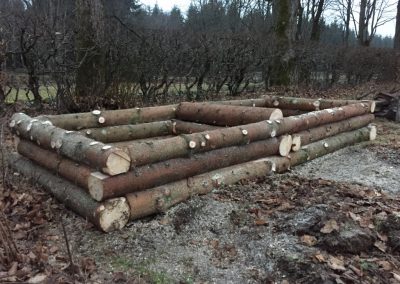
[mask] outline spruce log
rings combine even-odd
[[[233,100],[215,101],[210,101],[207,103],[217,104],[230,105],[235,106],[239,106],[258,107],[265,107],[265,99],[263,98],[260,98],[256,99],[251,99]]]
[[[173,120],[172,126],[173,130],[173,134],[189,134],[201,132],[209,130],[212,130],[221,128],[221,127],[205,124],[201,124],[197,123],[184,121],[180,120]]]
[[[196,103],[182,102],[178,107],[176,111],[176,115],[178,119],[220,126],[233,126],[242,125],[269,119],[273,120],[282,118],[283,116],[281,110],[274,108],[259,108],[239,106],[222,105],[206,103]]]
[[[287,155],[290,151],[292,144],[291,135],[268,139],[248,144],[248,145],[228,147],[200,154],[196,154],[189,158],[178,158],[136,168],[134,170],[124,174],[112,177],[105,176],[98,173],[93,173],[89,179],[89,192],[94,199],[99,201],[114,197],[122,196],[128,193],[150,188],[178,180],[217,169],[249,161],[276,154]]]
[[[163,106],[151,107],[104,111],[96,110],[90,112],[70,114],[54,115],[41,116],[37,119],[51,121],[56,126],[68,130],[78,130],[86,128],[92,128],[109,126],[144,123],[157,121],[168,120],[175,118],[175,112],[177,105],[167,105]]]
[[[80,163],[84,163],[107,174],[114,175],[120,174],[128,171],[130,166],[130,158],[123,150],[101,143],[86,137],[77,132],[65,130],[52,125],[49,121],[41,121],[30,117],[22,113],[15,113],[12,118],[10,124],[12,131],[21,137],[35,142],[43,148],[56,150],[60,154]]]
[[[260,159],[213,171],[154,188],[138,192],[127,194],[126,197],[131,209],[130,216],[130,220],[136,219],[160,212],[164,212],[172,206],[189,198],[194,195],[206,194],[219,187],[225,184],[233,184],[245,179],[248,180],[262,178],[271,173],[272,165],[267,159]]]
[[[124,227],[128,221],[130,208],[127,202],[126,198],[122,197],[108,200],[101,203],[95,201],[85,192],[79,187],[63,179],[52,174],[48,171],[38,165],[16,153],[12,153],[7,156],[9,166],[31,180],[36,182],[44,188],[59,201],[74,212],[90,221],[98,228],[105,232],[109,232],[114,230],[118,230]]]
[[[299,132],[293,135],[295,137],[300,137],[300,145],[303,146],[322,139],[328,137],[333,136],[340,133],[358,129],[368,125],[374,120],[374,114],[365,114],[367,115],[358,116],[354,117],[334,123],[332,123],[313,128]]]
[[[350,118],[351,117],[365,114],[369,112],[369,107],[367,104],[359,103],[352,105],[308,113],[298,116],[288,117],[278,120],[273,121],[269,120],[235,127],[223,128],[190,134],[187,134],[150,143],[135,143],[127,147],[132,161],[132,165],[142,165],[180,157],[185,157],[191,154],[237,145],[241,145],[289,133],[294,133],[314,127]]]
[[[27,158],[33,161],[46,169],[58,174],[67,179],[74,184],[75,184],[88,190],[88,178],[95,170],[83,165],[63,157],[52,151],[47,150],[40,147],[35,144],[30,142],[26,140],[21,139],[18,144],[17,149],[18,153]]]
[[[272,170],[279,173],[284,172],[295,166],[333,152],[345,147],[350,146],[363,141],[371,141],[376,139],[377,132],[376,125],[371,125],[355,130],[338,134],[334,136],[318,141],[302,147],[299,151],[290,153],[289,157],[276,157],[266,158],[274,165]]]
[[[172,121],[160,121],[147,123],[112,126],[100,128],[90,128],[79,131],[86,136],[97,141],[105,143],[109,143],[125,141],[148,138],[167,135],[174,134],[172,131]]]
[[[217,104],[227,105],[238,106],[257,107],[259,108],[266,107],[266,100],[262,98],[258,99],[249,99],[237,100],[217,101],[213,101],[208,103]],[[282,107],[278,108],[282,111],[283,117],[293,116],[303,114],[308,111],[293,109],[286,109]]]
[[[360,103],[364,103],[368,105],[372,114],[375,110],[375,101],[367,100],[363,101],[355,100],[340,100],[318,99],[311,99],[291,97],[278,96],[274,96],[264,95],[265,102],[264,107],[278,107],[282,109],[290,109],[295,110],[310,111],[326,109],[343,106],[347,105]]]
[[[131,209],[130,220],[136,219],[160,212],[164,212],[170,207],[189,198],[194,195],[207,193],[223,184],[232,184],[244,179],[260,178],[268,174],[272,171],[277,172],[282,172],[287,171],[291,167],[332,152],[344,147],[360,142],[376,138],[376,127],[370,126],[357,130],[340,134],[311,144],[296,153],[291,153],[291,159],[284,157],[271,157],[245,163],[221,169],[175,182],[143,191],[127,194],[126,196]],[[327,142],[328,147],[325,146]]]
[[[126,141],[110,143],[107,144],[123,149],[126,153],[130,153],[128,151],[128,147],[133,144],[138,143],[153,143],[153,141],[176,137],[173,135],[165,135],[167,136],[154,137],[141,139]]]

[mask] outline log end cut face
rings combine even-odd
[[[98,172],[94,172],[89,176],[88,181],[88,186],[89,192],[93,199],[97,201],[102,201],[104,197],[104,185],[103,187],[104,182],[109,176],[102,174],[104,173]]]
[[[293,142],[292,140],[292,136],[290,135],[283,135],[280,142],[279,147],[279,154],[282,156],[286,157],[290,153],[292,146]]]
[[[370,129],[369,137],[370,141],[372,141],[376,139],[377,135],[377,127],[374,125],[369,125],[369,131]]]
[[[283,117],[283,112],[279,109],[274,109],[271,114],[269,119],[272,120],[282,119]]]
[[[112,152],[111,152],[107,158],[106,164],[106,168],[102,170],[111,176],[116,175],[127,172],[130,168],[130,160],[131,160],[128,154],[122,150],[121,149],[117,149]]]
[[[100,206],[98,210],[99,220],[99,224],[101,228],[104,232],[108,232],[122,229],[127,223],[129,219],[130,211],[129,205],[125,197],[118,198],[110,199],[106,201]]]
[[[292,151],[294,151],[295,152],[300,150],[301,148],[301,136],[297,135],[294,135],[292,138]]]

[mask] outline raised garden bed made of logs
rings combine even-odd
[[[17,152],[9,154],[8,160],[11,167],[42,186],[67,207],[91,222],[101,230],[107,232],[123,228],[129,221],[160,212],[197,194],[205,194],[224,184],[232,184],[244,179],[253,179],[286,171],[296,165],[359,142],[376,139],[376,128],[373,124],[375,101],[318,100],[298,98],[264,96],[256,99],[197,103],[185,102],[175,105],[105,111],[97,110],[86,113],[40,116],[34,118],[22,113],[14,114],[9,124],[12,131],[18,138]]]

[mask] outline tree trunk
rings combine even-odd
[[[143,191],[127,194],[126,197],[131,209],[130,216],[130,220],[136,219],[160,212],[164,212],[169,208],[195,195],[206,194],[222,185],[233,184],[245,179],[248,180],[262,178],[271,173],[271,163],[261,159],[237,165],[220,169],[164,185]]]
[[[397,7],[396,22],[396,26],[394,40],[394,49],[399,50],[400,50],[400,0],[397,3]]]
[[[126,141],[140,139],[148,138],[167,135],[173,134],[173,125],[172,121],[157,121],[159,122],[154,122],[132,125],[126,125],[114,126],[99,128],[91,128],[79,131],[81,133],[90,138],[105,143],[109,143]]]
[[[345,25],[345,31],[344,42],[346,47],[350,46],[349,45],[350,26],[351,17],[352,7],[352,0],[347,0],[346,14]]]
[[[370,108],[367,104],[361,103],[325,110],[304,114],[300,117],[287,117],[279,120],[271,121],[269,120],[240,126],[206,131],[197,133],[182,135],[176,137],[164,139],[161,141],[154,141],[151,143],[135,143],[127,147],[131,158],[132,166],[137,166],[180,157],[185,157],[195,153],[203,152],[215,149],[237,145],[241,145],[289,133],[294,133],[314,127],[334,122],[369,113]]]
[[[269,119],[273,120],[283,118],[282,112],[278,109],[260,108],[256,108],[240,106],[221,105],[205,103],[193,103],[183,102],[177,107],[176,114],[177,118],[187,121],[193,121],[212,125],[225,126],[233,126],[242,125]]]
[[[270,96],[266,95],[262,97],[265,99],[264,104],[265,107],[278,107],[282,109],[287,109],[307,111],[312,111],[331,108],[344,106],[347,105],[361,103],[367,104],[369,107],[372,114],[375,109],[375,102],[370,100],[361,101],[357,100],[339,100],[317,99],[311,99],[291,97],[275,96]]]
[[[179,158],[137,168],[130,172],[120,175],[112,177],[108,177],[96,174],[92,174],[89,180],[89,192],[94,199],[99,201],[114,197],[122,196],[131,192],[143,190],[185,178],[217,169],[249,161],[276,154],[287,155],[290,151],[292,144],[291,135],[278,138],[271,138],[267,140],[251,143],[247,145],[228,147],[200,154],[196,154],[189,158]]]
[[[17,149],[18,153],[27,158],[28,158],[43,167],[67,179],[71,182],[83,188],[88,188],[88,179],[91,174],[96,171],[87,166],[80,164],[66,158],[61,157],[56,153],[42,148],[26,140],[20,140],[18,144]]]
[[[99,111],[71,114],[55,115],[41,116],[37,118],[48,120],[52,122],[56,126],[66,130],[77,130],[89,128],[95,128],[99,127],[120,125],[144,123],[171,119],[175,118],[175,112],[177,105],[165,105],[165,106],[125,109],[119,110]]]
[[[76,45],[78,68],[76,74],[76,83],[75,92],[80,101],[85,103],[84,108],[92,107],[98,104],[98,97],[104,97],[105,87],[106,65],[105,56],[106,58],[104,47],[102,46],[104,38],[98,35],[105,30],[98,26],[104,22],[104,7],[100,0],[78,0],[76,3],[76,18],[75,16],[77,30],[75,43]]]
[[[316,41],[318,41],[320,36],[320,22],[324,6],[324,0],[319,0],[318,4],[317,11],[312,21],[311,38],[311,40]]]
[[[47,149],[54,149],[59,153],[75,161],[86,164],[94,168],[111,175],[116,175],[128,171],[130,167],[130,157],[122,150],[96,141],[85,137],[78,132],[68,131],[59,128],[52,125],[47,121],[40,121],[32,118],[22,113],[17,113],[13,115],[10,125],[12,132],[28,140],[34,141],[39,145]]]
[[[274,30],[276,47],[275,55],[271,67],[271,85],[290,85],[290,78],[293,67],[293,61],[295,54],[293,47],[293,43],[295,39],[297,21],[298,5],[298,1],[288,0],[273,0],[273,12]]]
[[[322,156],[336,151],[342,148],[364,141],[370,141],[376,139],[376,128],[374,125],[370,125],[370,126],[359,129],[352,131],[339,134],[310,144],[304,147],[298,151],[290,154],[290,158],[283,157],[279,157],[265,158],[273,163],[273,171],[280,173],[286,171],[292,167],[306,162]]]
[[[10,167],[24,175],[26,177],[39,184],[55,197],[57,200],[79,215],[87,219],[102,231],[107,232],[123,228],[127,224],[130,209],[126,199],[122,197],[108,200],[102,203],[96,202],[85,192],[80,188],[73,184],[63,179],[52,174],[48,171],[16,153],[10,153],[7,158]]]
[[[366,14],[367,0],[361,0],[360,3],[360,12],[359,16],[358,33],[358,37],[359,45],[362,46],[367,46],[368,32],[368,27],[366,21],[367,17]]]

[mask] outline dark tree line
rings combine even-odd
[[[356,11],[355,2],[350,0],[211,0],[192,3],[185,15],[177,8],[169,12],[162,11],[159,7],[146,8],[131,0],[1,0],[0,5],[0,87],[0,103],[4,103],[6,96],[11,90],[22,89],[33,96],[33,103],[39,107],[43,100],[42,89],[52,87],[55,91],[54,105],[61,110],[75,111],[88,109],[97,106],[124,107],[138,100],[149,103],[166,100],[171,93],[189,99],[203,99],[222,92],[235,96],[245,91],[268,88],[274,85],[304,85],[327,86],[340,82],[357,83],[369,80],[392,80],[396,66],[391,59],[394,50],[385,47],[392,44],[391,39],[376,37],[376,28],[388,19],[385,15],[387,8],[385,0],[361,0]],[[335,11],[338,20],[328,23],[325,15],[329,11]]]

